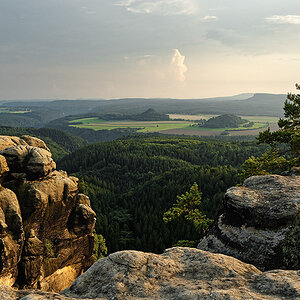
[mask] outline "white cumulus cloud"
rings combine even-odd
[[[152,14],[173,15],[189,15],[195,13],[197,10],[197,5],[195,0],[151,0],[153,1],[145,0],[123,0],[116,5],[125,7],[127,11],[132,13],[143,14]]]
[[[202,21],[206,22],[215,21],[219,18],[218,17],[213,15],[206,15],[208,16],[204,16],[202,19]]]
[[[291,24],[300,25],[300,15],[272,15],[274,16],[267,17],[266,20],[267,21],[271,23],[284,24]]]
[[[172,56],[171,65],[173,66],[176,76],[179,81],[185,81],[185,73],[188,70],[185,64],[184,65],[185,58],[186,57],[182,55],[178,49],[174,49],[173,58]]]

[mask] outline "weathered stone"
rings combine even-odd
[[[41,148],[46,150],[50,152],[50,150],[46,145],[44,141],[35,137],[33,137],[28,135],[25,135],[21,136],[21,138],[22,139],[30,146]]]
[[[6,159],[11,172],[20,173],[26,173],[26,177],[29,179],[35,179],[46,176],[52,172],[56,167],[56,165],[51,156],[50,152],[44,149],[39,148],[30,146],[16,146],[14,147],[6,148],[0,152]]]
[[[14,136],[4,136],[0,135],[0,151],[4,150],[5,149],[10,147],[14,147],[20,145],[28,145],[24,140],[18,137]]]
[[[224,206],[224,210],[207,234],[199,243],[198,248],[204,250],[231,255],[246,262],[251,263],[262,269],[282,268],[286,267],[282,253],[282,246],[289,237],[290,232],[300,215],[300,176],[293,176],[266,175],[268,176],[255,176],[247,179],[242,187],[233,187],[229,189],[225,195]]]
[[[94,299],[103,300],[120,299],[137,300],[141,299],[180,300],[194,299],[215,300],[227,299],[236,300],[251,300],[255,299],[262,300],[286,299],[295,300],[300,298],[300,273],[296,271],[275,270],[263,273],[255,267],[228,256],[189,248],[177,248],[168,249],[161,255],[132,251],[121,251],[99,260],[86,272],[76,279],[70,287],[62,292],[61,295],[38,291],[22,290],[17,291],[7,287],[0,286],[0,298],[4,300],[29,299],[39,299],[43,300],[50,299],[64,300],[79,299]],[[73,272],[72,268],[67,268],[71,278]],[[60,274],[54,273],[56,280],[60,280]]]
[[[85,204],[79,204],[76,198],[78,190],[77,183],[77,179],[67,176],[66,172],[54,171],[50,175],[39,181],[26,181],[20,184],[16,190],[17,197],[22,200],[20,204],[23,216],[23,220],[28,238],[26,239],[25,246],[20,268],[23,280],[22,284],[26,286],[36,288],[46,286],[51,290],[57,291],[55,284],[51,285],[49,277],[58,270],[69,270],[65,267],[76,265],[77,276],[86,268],[90,266],[92,262],[93,238],[92,234],[95,222],[95,214],[89,206]],[[61,285],[65,284],[69,281],[64,280]],[[48,285],[43,285],[46,280]],[[71,220],[76,220],[76,224]]]
[[[83,194],[79,194],[76,198],[76,207],[72,212],[70,216],[68,221],[68,225],[69,231],[77,235],[84,235],[84,234],[92,231],[95,225],[96,220],[96,216],[95,212],[91,209],[90,205],[90,201],[88,197],[87,196]]]
[[[15,283],[18,273],[18,264],[21,259],[21,253],[24,241],[24,234],[22,222],[21,213],[18,201],[16,195],[11,191],[0,186],[0,284],[5,284],[12,285]]]
[[[4,285],[0,285],[0,296],[1,300],[76,300],[73,298],[68,298],[55,293],[41,292],[43,291],[35,290],[17,290]]]
[[[40,288],[51,291],[59,291],[67,287],[78,276],[94,262],[93,255],[93,233],[95,222],[95,214],[90,207],[90,202],[87,196],[78,193],[78,179],[74,177],[69,177],[65,171],[54,171],[55,164],[44,142],[38,139],[26,136],[22,139],[15,137],[6,137],[0,136],[0,142],[2,157],[0,154],[0,169],[8,176],[2,176],[4,189],[0,185],[0,284],[15,285],[19,287],[34,288]]]
[[[98,260],[89,270],[75,280],[71,287],[60,293],[65,296],[80,298],[126,299],[203,299],[297,299],[300,295],[300,277],[297,271],[285,271],[279,270],[263,273],[253,266],[242,262],[232,257],[189,248],[172,248],[166,250],[164,254],[160,255],[135,251],[123,251],[112,254],[106,258]]]
[[[2,181],[1,178],[5,173],[9,172],[9,170],[6,160],[4,156],[0,155],[0,185]]]

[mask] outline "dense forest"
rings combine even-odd
[[[223,194],[227,188],[239,182],[239,169],[242,163],[251,155],[258,156],[265,152],[266,146],[258,145],[254,142],[227,142],[202,140],[198,138],[188,138],[153,136],[135,136],[125,139],[91,145],[77,151],[65,157],[58,163],[58,167],[76,175],[81,179],[80,184],[81,190],[91,198],[93,208],[97,214],[96,230],[105,236],[109,252],[113,252],[122,249],[134,249],[158,253],[175,244],[179,240],[196,240],[200,238],[193,226],[182,219],[165,225],[162,219],[163,213],[170,208],[178,195],[186,192],[195,181],[199,185],[199,190],[203,193],[201,210],[209,217],[214,219],[221,208]]]

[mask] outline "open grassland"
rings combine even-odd
[[[77,119],[69,122],[70,126],[95,130],[110,130],[120,128],[134,128],[141,133],[148,133],[157,132],[169,134],[181,134],[202,136],[219,135],[226,130],[231,135],[256,135],[261,131],[265,130],[269,125],[274,128],[277,118],[272,118],[274,117],[246,116],[242,117],[254,123],[252,127],[243,127],[242,125],[238,128],[207,128],[195,126],[193,120],[201,119],[204,115],[171,115],[169,116],[177,116],[176,119],[183,119],[183,117],[191,117],[191,119],[183,121],[176,120],[164,121],[128,121],[124,120],[120,121],[107,121],[101,120],[96,117],[91,118]],[[205,115],[207,119],[213,117],[213,115]]]
[[[85,119],[84,122],[77,120],[71,121],[74,123],[80,122],[83,124],[75,124],[70,126],[81,128],[86,128],[96,130],[110,130],[118,128],[137,128],[139,132],[157,132],[163,130],[176,129],[181,128],[185,128],[194,123],[187,121],[105,121],[97,119],[99,122],[95,122],[94,118],[90,118],[90,120]]]

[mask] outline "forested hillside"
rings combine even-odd
[[[259,146],[252,142],[231,142],[209,141],[192,138],[182,138],[151,136],[137,136],[130,138],[88,146],[66,157],[58,163],[58,167],[76,175],[81,179],[81,189],[90,196],[93,208],[97,214],[97,221],[96,226],[97,232],[103,234],[106,239],[109,251],[112,252],[123,249],[134,249],[146,251],[160,252],[183,239],[196,240],[200,238],[191,225],[182,220],[168,224],[164,224],[162,218],[163,213],[169,208],[176,199],[176,195],[181,194],[188,190],[193,183],[197,182],[203,194],[202,208],[209,218],[214,218],[221,207],[222,197],[227,188],[239,182],[238,169],[243,162],[251,155],[260,155],[266,150],[266,146]]]

